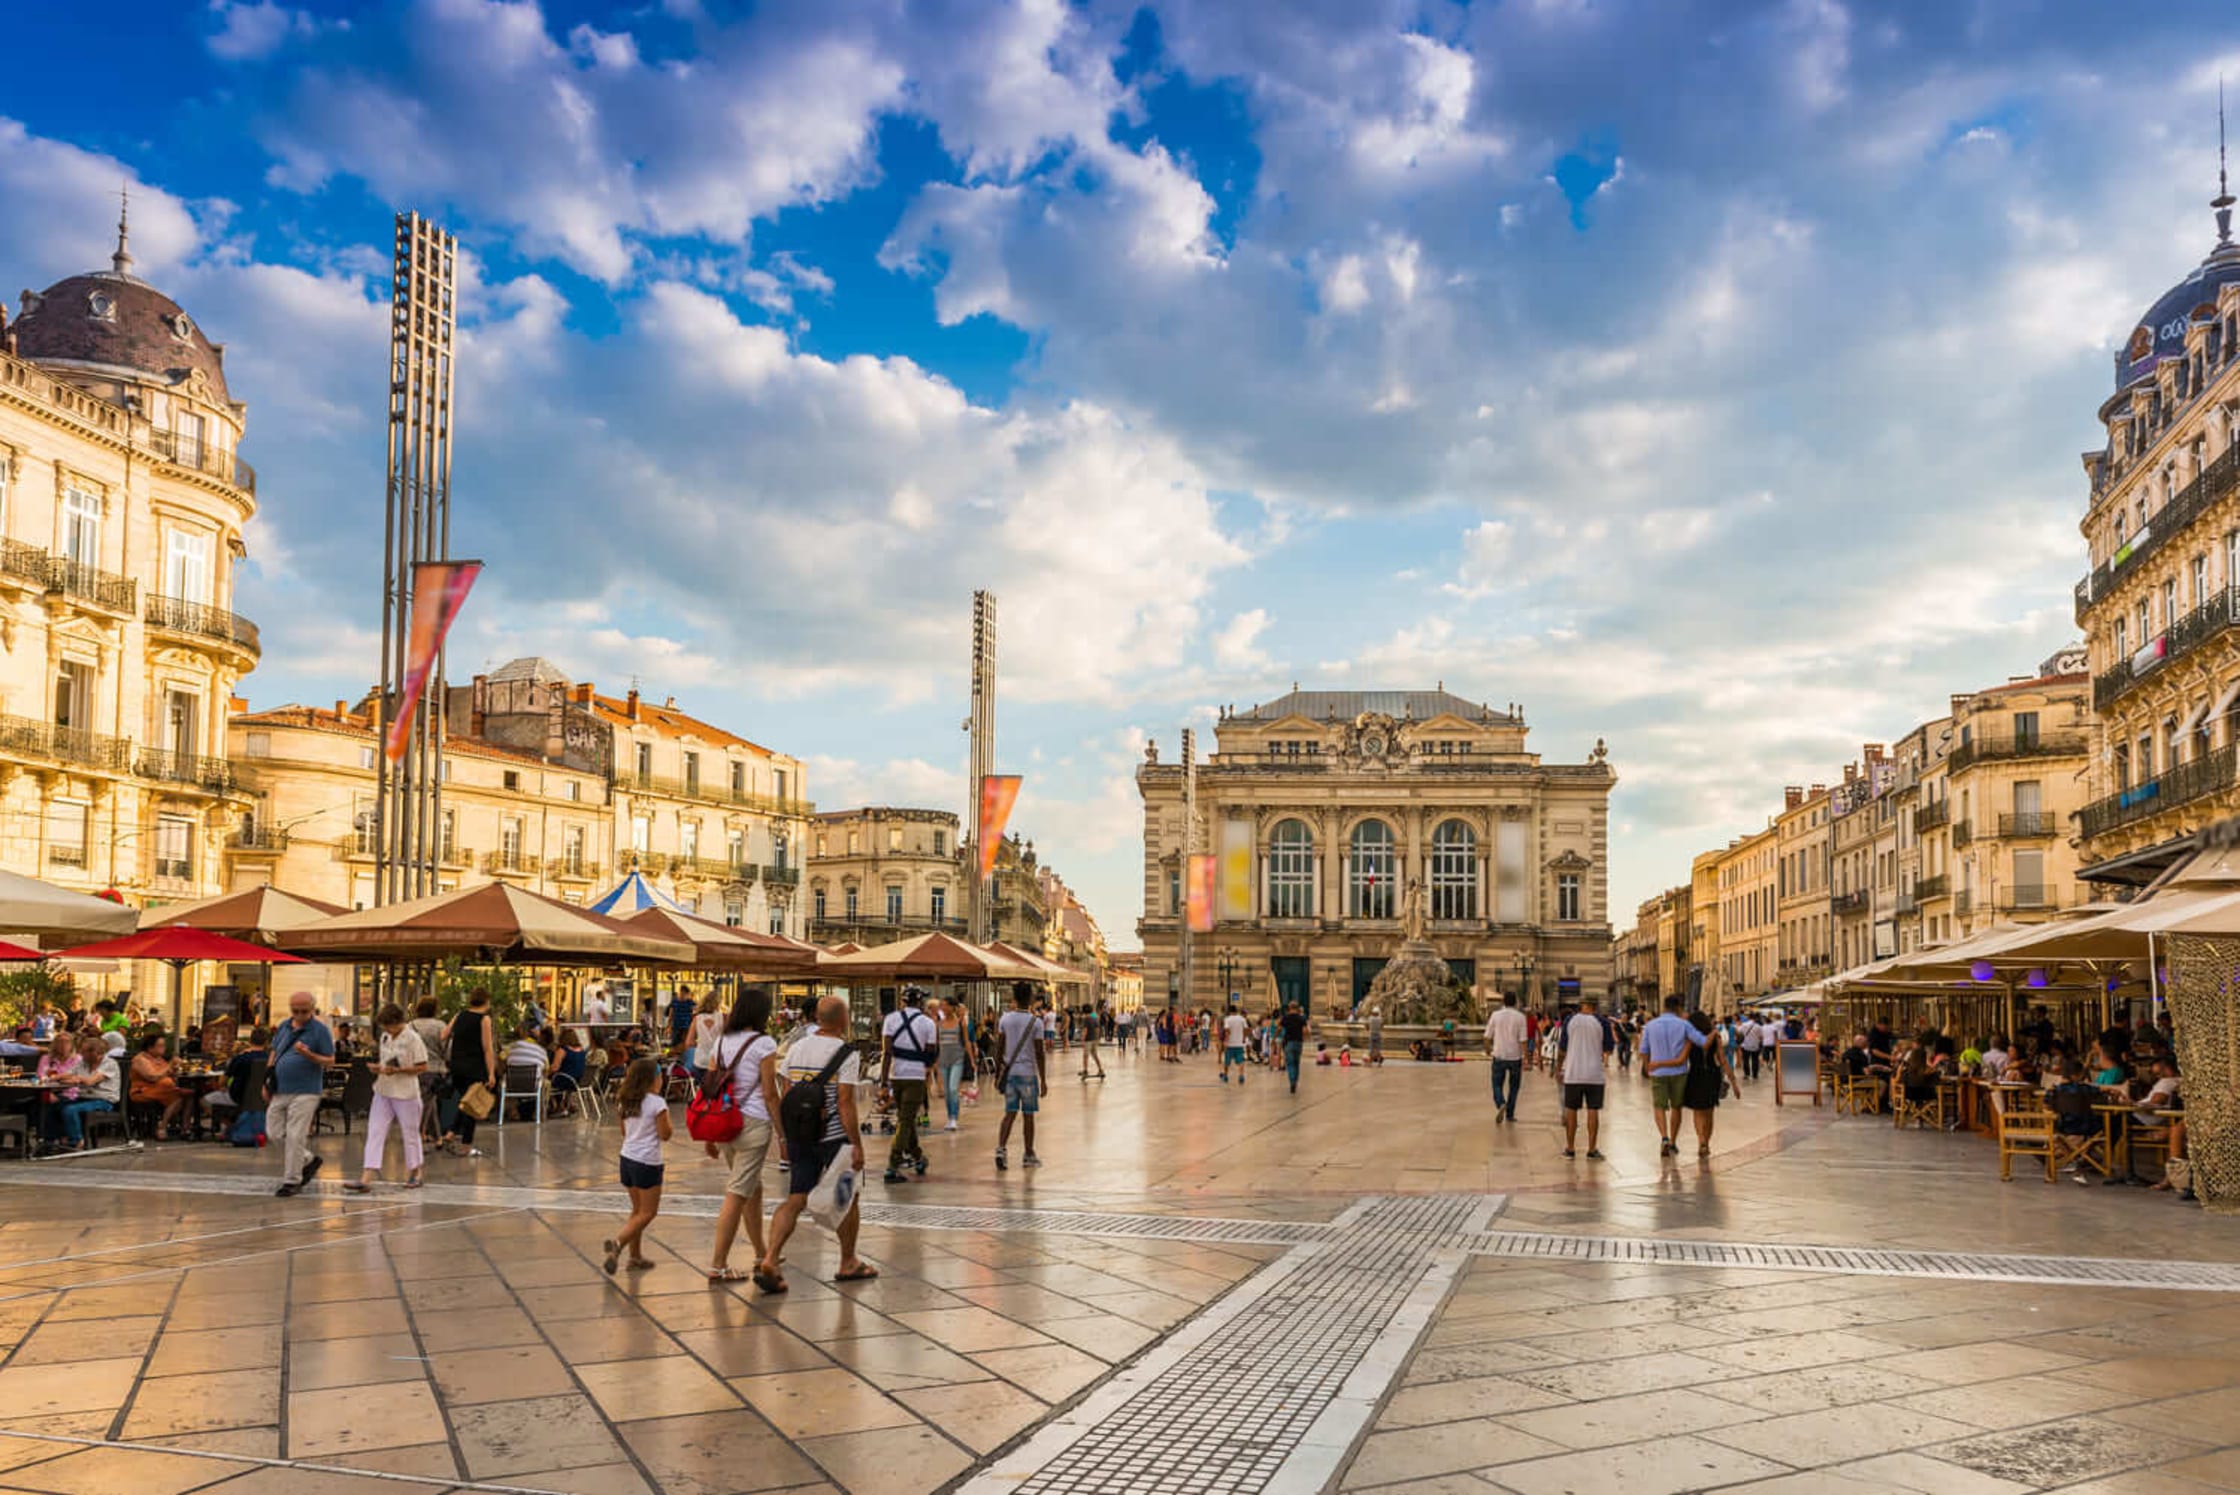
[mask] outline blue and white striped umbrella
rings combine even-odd
[[[613,888],[585,906],[592,912],[609,917],[627,917],[648,909],[656,908],[687,913],[692,911],[657,889],[639,872],[633,871]]]

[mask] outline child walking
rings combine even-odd
[[[632,1061],[619,1092],[617,1106],[623,1134],[619,1163],[620,1181],[628,1192],[633,1210],[619,1235],[602,1243],[604,1272],[614,1276],[626,1246],[629,1254],[628,1266],[633,1271],[649,1269],[656,1264],[642,1253],[643,1234],[658,1214],[664,1178],[663,1145],[673,1135],[669,1107],[661,1091],[659,1065],[649,1056]]]

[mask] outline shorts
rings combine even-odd
[[[1003,1086],[1006,1115],[1018,1114],[1033,1115],[1037,1113],[1039,1100],[1039,1076],[1006,1076]]]
[[[1231,1063],[1242,1065],[1246,1062],[1246,1051],[1243,1047],[1231,1046],[1224,1049],[1223,1061],[1225,1065]]]
[[[788,1144],[788,1194],[805,1196],[812,1192],[824,1172],[847,1145],[845,1136],[819,1139],[806,1147],[791,1140]]]
[[[1675,1074],[1660,1074],[1651,1077],[1653,1108],[1665,1110],[1678,1109],[1684,1105],[1685,1089],[1688,1076],[1683,1072]]]
[[[1578,1084],[1566,1082],[1563,1087],[1563,1110],[1574,1111],[1584,1108],[1598,1113],[1603,1107],[1606,1084]]]
[[[762,1175],[774,1137],[773,1125],[766,1120],[747,1118],[738,1137],[721,1147],[721,1154],[730,1171],[725,1188],[725,1194],[742,1198],[758,1197],[763,1191]]]
[[[619,1161],[619,1177],[623,1186],[630,1189],[657,1189],[663,1187],[664,1165],[644,1163],[624,1156]]]

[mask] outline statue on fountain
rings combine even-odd
[[[1470,994],[1425,937],[1429,919],[1427,890],[1419,878],[1409,878],[1401,893],[1399,910],[1403,941],[1399,951],[1379,972],[1362,1000],[1356,1018],[1365,1022],[1372,1014],[1379,1015],[1388,1027],[1417,1025],[1436,1027],[1450,1020],[1462,1024],[1476,1020]]]

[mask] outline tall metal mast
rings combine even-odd
[[[1194,731],[1186,726],[1181,733],[1181,753],[1183,768],[1183,836],[1181,850],[1183,905],[1179,936],[1180,1007],[1187,1012],[1195,1000],[1194,973],[1194,936],[1189,915],[1194,858],[1198,848],[1198,829]]]
[[[399,213],[395,221],[384,563],[381,685],[378,700],[379,744],[386,744],[408,670],[415,564],[449,559],[449,496],[455,320],[455,238],[417,213]],[[419,897],[438,890],[438,865],[444,852],[441,769],[444,737],[445,673],[441,652],[409,726],[402,758],[393,764],[377,746],[377,795],[374,816],[377,905]]]
[[[996,597],[992,592],[977,589],[973,594],[973,618],[971,656],[968,774],[968,811],[972,860],[968,909],[968,938],[977,944],[990,938],[990,889],[987,881],[978,875],[984,835],[990,833],[982,820],[983,788],[986,778],[995,772],[996,650]]]

